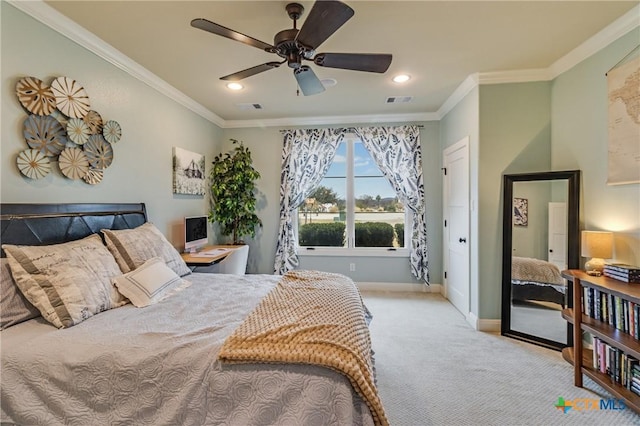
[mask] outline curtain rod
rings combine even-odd
[[[344,129],[347,131],[353,132],[355,129],[355,127],[351,126],[353,127],[345,127]],[[279,132],[282,133],[283,133],[290,130],[296,130],[294,129],[280,129]],[[423,128],[425,126],[423,125],[414,125],[419,128]]]

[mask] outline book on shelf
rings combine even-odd
[[[640,266],[634,266],[626,264],[620,263],[606,263],[605,265],[605,269],[608,269],[621,272],[628,273],[640,273]]]
[[[626,276],[612,273],[605,271],[604,272],[604,276],[620,281],[627,283],[640,283],[640,276]]]
[[[640,305],[613,294],[608,293],[598,289],[583,287],[583,303],[581,307],[583,314],[608,325],[620,331],[630,335],[636,339],[640,339]]]
[[[629,266],[631,265],[617,264],[606,264],[603,271],[603,274],[608,277],[616,279],[622,281],[632,283],[640,283],[640,268]]]
[[[636,393],[640,392],[640,368],[639,361],[618,348],[610,345],[597,337],[593,337],[593,369],[601,373],[609,376],[612,381],[621,385],[630,390],[632,390]]]

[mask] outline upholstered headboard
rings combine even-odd
[[[141,225],[147,221],[145,203],[106,204],[100,203],[92,204],[88,203],[72,204],[25,204],[3,203],[0,207],[0,243],[5,244],[36,245],[43,245],[56,244],[83,238],[94,233],[100,234],[100,229],[130,229]],[[4,250],[0,256],[5,257]]]

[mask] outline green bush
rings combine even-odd
[[[400,247],[404,247],[404,224],[402,223],[398,223],[394,225],[396,236],[399,248]]]
[[[380,222],[363,222],[355,224],[355,237],[356,247],[393,247],[394,230],[391,224]]]
[[[300,246],[323,246],[342,247],[345,243],[345,222],[333,222],[331,223],[310,223],[299,226],[299,242]]]

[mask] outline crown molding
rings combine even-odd
[[[437,113],[438,119],[441,119],[449,112],[476,87],[478,86],[480,77],[480,73],[475,73],[469,75],[454,91],[452,94],[443,104],[438,110]]]
[[[555,62],[549,67],[550,76],[554,79],[560,75],[591,56],[634,29],[640,25],[640,4],[636,6],[596,34],[571,51],[566,55]]]
[[[449,112],[470,92],[477,86],[481,84],[493,84],[516,83],[539,81],[551,81],[574,66],[591,56],[634,29],[640,25],[640,5],[637,5],[624,15],[619,18],[545,69],[537,69],[489,72],[472,74],[467,77],[439,109],[437,114],[441,119]]]
[[[4,0],[8,3],[81,46],[154,89],[218,126],[224,127],[224,120],[168,83],[109,44],[51,7],[41,0],[34,1]]]
[[[516,83],[540,81],[548,81],[552,79],[551,73],[549,69],[528,69],[526,70],[522,70],[504,71],[480,73],[478,79],[478,84],[493,84]]]
[[[95,54],[125,72],[221,128],[235,128],[296,126],[393,122],[434,121],[440,120],[449,112],[469,93],[480,84],[501,84],[552,80],[640,25],[640,4],[635,7],[563,57],[559,59],[546,69],[536,69],[492,72],[471,74],[456,88],[452,94],[435,113],[424,113],[312,117],[307,117],[255,120],[225,120],[206,108],[101,39],[49,6],[42,0],[25,1],[17,0],[3,0]]]
[[[441,117],[436,113],[409,113],[407,114],[362,115],[342,116],[331,116],[309,117],[270,119],[242,120],[226,120],[224,128],[266,127],[299,126],[316,126],[342,124],[379,123],[397,123],[432,121],[437,121]]]

